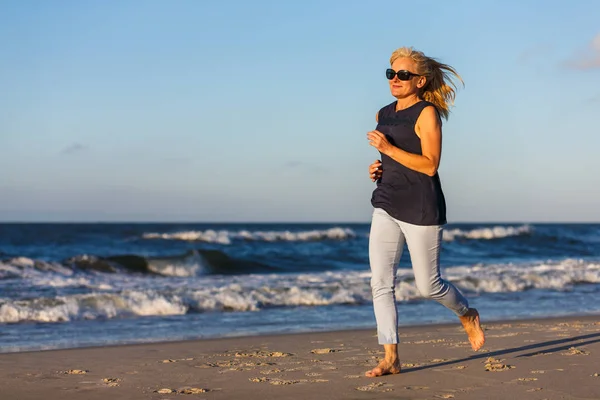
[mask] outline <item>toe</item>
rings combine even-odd
[[[382,374],[382,369],[377,367],[369,371],[367,371],[365,375],[368,377],[375,377],[383,375]]]

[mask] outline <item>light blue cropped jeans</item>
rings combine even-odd
[[[406,241],[409,252],[417,288],[423,297],[435,300],[459,316],[466,314],[469,308],[468,301],[455,286],[441,278],[439,258],[442,235],[442,226],[423,226],[406,223],[393,218],[382,209],[376,207],[373,212],[369,241],[369,256],[372,275],[371,282],[374,310],[377,326],[379,344],[398,344],[397,312],[395,295],[396,275],[399,261]]]

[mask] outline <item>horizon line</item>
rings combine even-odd
[[[141,220],[137,221],[127,220],[36,220],[29,221],[8,220],[0,220],[0,224],[197,224],[236,225],[245,224],[252,225],[265,224],[281,225],[288,224],[304,225],[356,224],[370,224],[371,220],[363,221],[287,221],[283,220],[279,221],[203,221],[191,220],[187,221],[179,220]],[[486,220],[476,220],[472,221],[449,221],[443,225],[462,224],[600,224],[600,221],[583,221],[571,220],[539,221],[511,220],[502,221]]]

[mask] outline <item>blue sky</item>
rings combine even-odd
[[[366,168],[379,154],[367,143],[366,132],[375,128],[375,111],[392,101],[384,74],[392,50],[410,45],[457,68],[465,81],[448,122],[444,123],[442,163],[439,170],[448,205],[448,221],[600,221],[600,127],[600,1],[463,1],[430,3],[375,1],[121,1],[0,1],[0,221],[370,221],[372,184]]]

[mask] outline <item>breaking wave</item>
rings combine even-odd
[[[98,272],[115,274],[122,273],[133,273],[165,276],[188,277],[212,274],[223,275],[246,273],[263,273],[279,271],[277,268],[261,263],[253,261],[233,258],[218,250],[194,250],[181,255],[166,257],[147,257],[136,255],[123,255],[104,257],[85,255],[75,256],[61,262],[52,262],[21,257],[0,261],[0,280],[31,277],[46,272],[51,272],[61,275],[70,275],[82,271]]]
[[[507,226],[498,226],[487,228],[478,228],[470,230],[453,229],[445,230],[443,232],[443,239],[446,241],[453,241],[459,239],[465,239],[486,240],[499,239],[514,236],[518,236],[531,234],[533,230],[529,225],[517,226],[519,227]]]
[[[184,241],[198,241],[210,243],[229,244],[234,240],[259,241],[271,242],[284,241],[288,241],[292,242],[301,241],[340,240],[344,240],[356,237],[355,233],[352,229],[346,228],[335,227],[330,229],[320,230],[299,231],[297,232],[287,230],[283,231],[249,231],[245,230],[233,231],[224,230],[186,231],[170,233],[146,233],[141,236],[145,239],[180,240]]]
[[[236,231],[222,230],[186,231],[167,233],[150,232],[142,235],[142,239],[192,241],[229,245],[236,241],[258,241],[271,242],[286,241],[291,242],[333,240],[343,241],[358,237],[354,230],[349,228],[336,227],[328,229],[292,232],[288,230],[282,231],[250,231],[244,230]],[[527,235],[532,233],[532,228],[526,224],[522,226],[500,226],[485,228],[478,228],[470,230],[452,229],[443,230],[443,241],[454,241],[460,239],[485,240],[499,239],[514,236]]]
[[[88,282],[95,290],[89,293],[77,293],[35,298],[0,299],[0,323],[17,323],[29,321],[44,322],[60,322],[85,319],[120,318],[148,316],[180,315],[189,313],[231,311],[246,312],[275,307],[283,307],[343,305],[358,305],[371,303],[370,273],[365,271],[324,272],[319,273],[216,276],[202,276],[184,279],[176,277],[157,280],[148,275],[128,276],[120,274],[100,274],[83,271],[75,273],[71,270],[56,266],[45,271],[37,270],[41,275],[46,274],[59,288]],[[449,267],[444,270],[444,276],[464,292],[477,294],[522,292],[535,289],[555,291],[567,291],[580,284],[600,284],[600,263],[570,259],[551,263],[482,265]],[[417,301],[423,299],[414,283],[412,271],[400,269],[397,276],[396,297],[398,301]],[[22,260],[26,265],[32,262]]]

